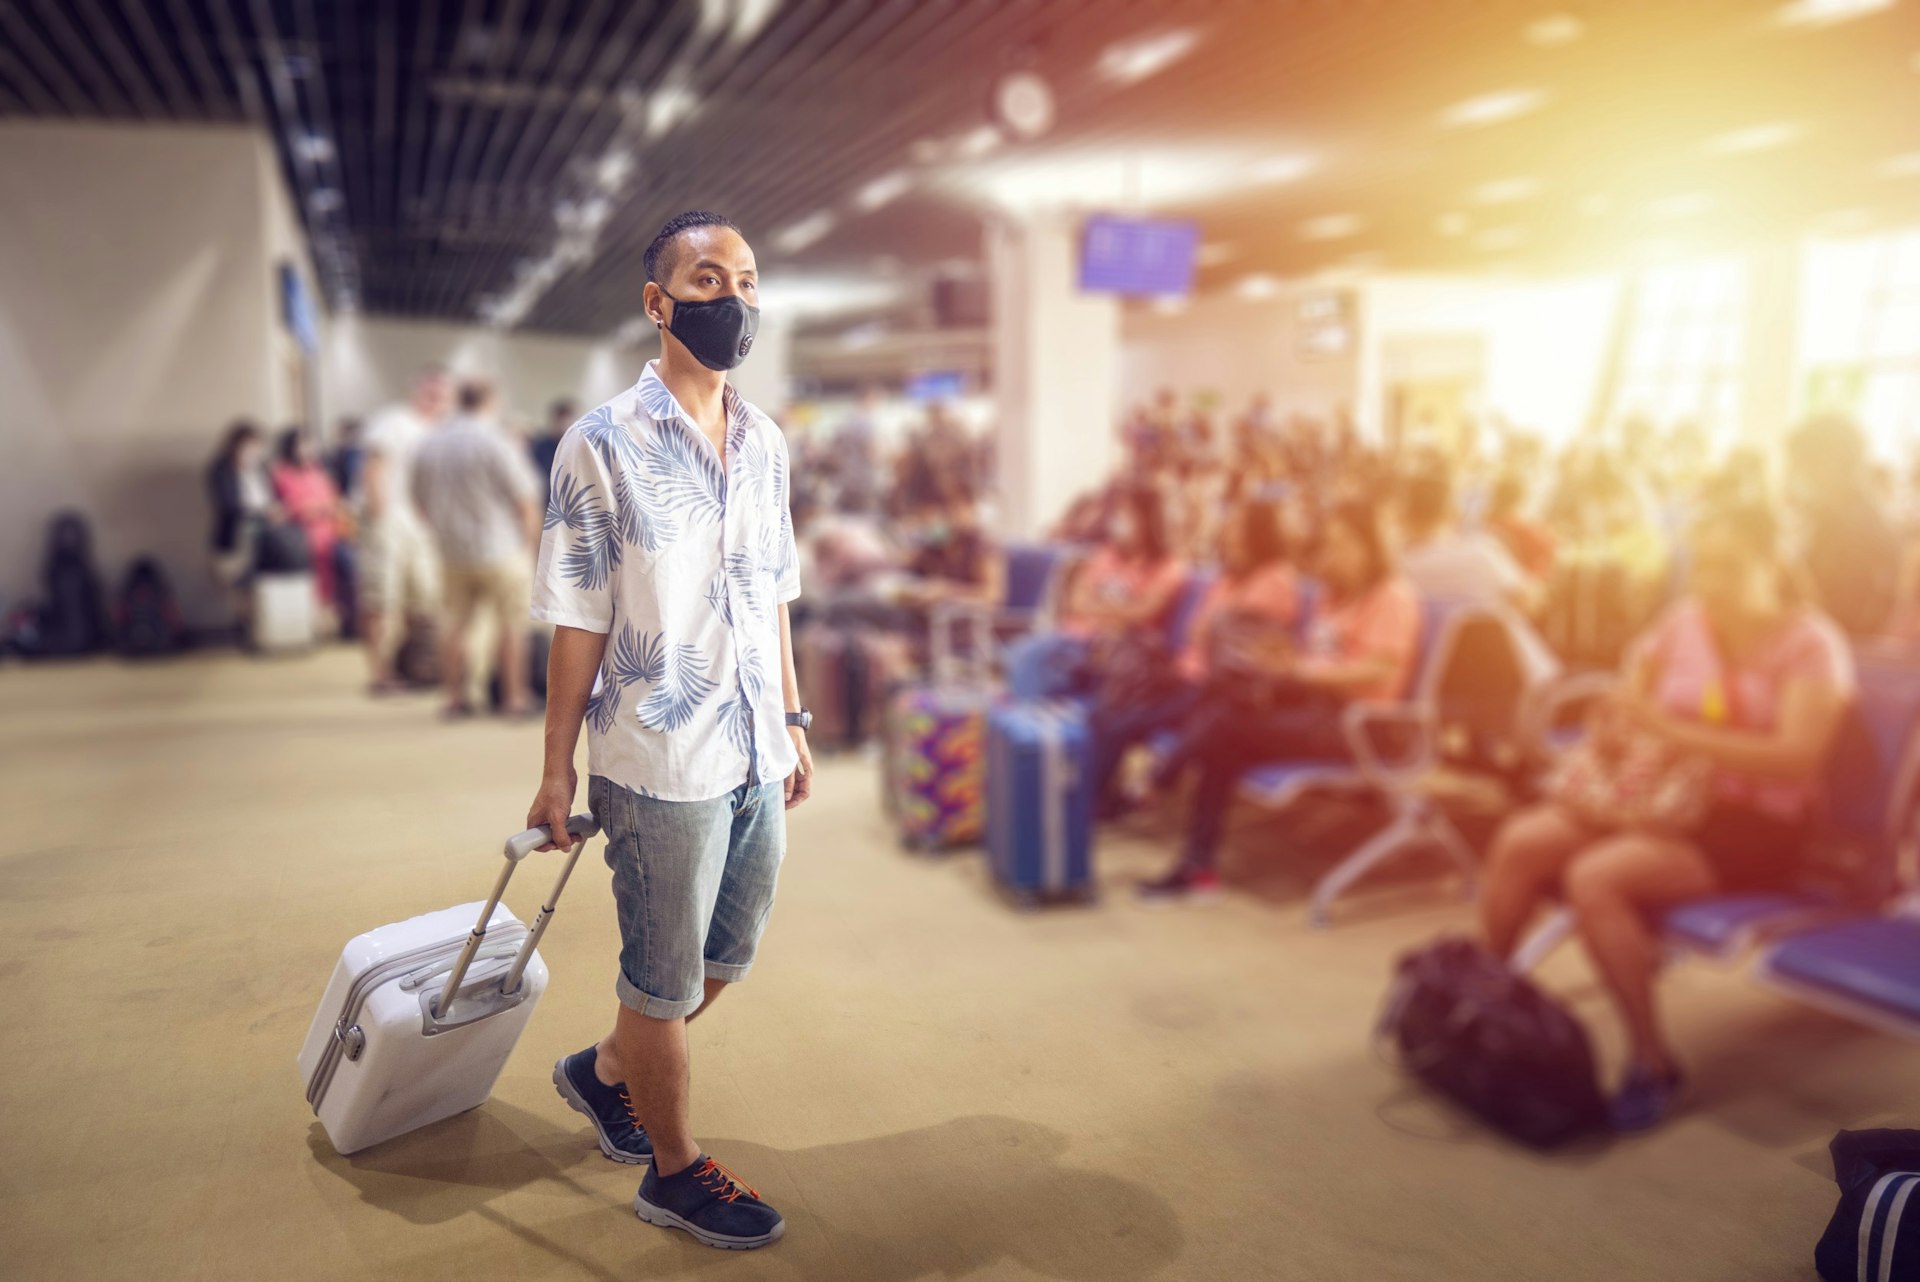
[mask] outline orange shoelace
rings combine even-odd
[[[624,1086],[616,1087],[622,1103],[626,1109],[630,1119],[636,1128],[644,1129],[631,1101],[629,1094]]]
[[[711,1192],[730,1204],[744,1194],[758,1200],[760,1196],[757,1191],[740,1179],[726,1167],[709,1156],[695,1177]],[[709,1176],[714,1177],[715,1182],[710,1184],[705,1183]]]

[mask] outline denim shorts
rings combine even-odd
[[[697,803],[654,800],[597,775],[589,777],[590,810],[608,838],[605,855],[610,868],[622,942],[617,994],[622,1004],[648,1017],[666,1020],[691,1014],[704,999],[704,978],[738,982],[749,971],[773,904],[779,868],[785,853],[784,781],[742,785],[723,797]]]

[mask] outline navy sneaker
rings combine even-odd
[[[596,1076],[597,1044],[556,1062],[552,1079],[560,1096],[575,1110],[587,1116],[594,1124],[601,1150],[609,1159],[626,1164],[639,1164],[651,1161],[652,1147],[646,1132],[634,1116],[625,1086],[607,1086]]]
[[[1679,1109],[1684,1099],[1685,1081],[1677,1072],[1658,1076],[1637,1065],[1628,1069],[1618,1093],[1610,1103],[1609,1112],[1612,1128],[1618,1133],[1632,1133],[1653,1129],[1671,1118]]]
[[[651,1224],[682,1229],[707,1246],[745,1251],[776,1242],[784,1233],[785,1220],[752,1189],[716,1161],[702,1153],[686,1170],[662,1178],[655,1166],[645,1173],[633,1206],[638,1217]]]

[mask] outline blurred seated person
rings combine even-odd
[[[1895,524],[1874,484],[1864,435],[1853,421],[1838,415],[1826,415],[1808,421],[1793,432],[1787,442],[1789,497],[1800,555],[1826,613],[1851,637],[1868,637],[1885,633],[1894,609],[1903,546]]]
[[[838,597],[866,589],[879,577],[896,570],[898,557],[874,519],[866,513],[840,511],[816,514],[809,522],[811,532],[804,550],[814,568],[809,584],[817,584],[820,598]]]
[[[1159,491],[1136,485],[1117,493],[1109,510],[1104,539],[1072,573],[1058,625],[1060,632],[1095,644],[1110,642],[1137,630],[1153,627],[1165,621],[1188,574],[1188,564],[1173,550],[1164,501]]]
[[[945,404],[936,402],[928,407],[926,423],[908,441],[899,461],[896,490],[892,497],[898,511],[910,513],[942,508],[960,496],[971,496],[975,489],[975,468],[977,452],[971,439]]]
[[[1452,468],[1436,454],[1423,459],[1403,483],[1400,510],[1404,544],[1400,568],[1417,591],[1427,598],[1462,604],[1514,607],[1529,615],[1538,607],[1540,585],[1520,567],[1499,540],[1489,533],[1460,528]]]
[[[280,515],[262,457],[262,435],[258,427],[242,419],[229,427],[207,473],[206,482],[214,519],[210,542],[215,575],[227,594],[235,616],[244,627],[251,615],[252,595],[248,589],[254,573],[260,536],[267,523]]]
[[[281,435],[277,457],[270,474],[275,495],[288,520],[298,526],[305,535],[311,558],[318,605],[331,611],[340,608],[336,548],[341,538],[345,509],[333,479],[303,427],[288,427]]]
[[[1775,517],[1761,505],[1709,511],[1695,527],[1689,591],[1631,647],[1619,692],[1596,714],[1593,731],[1624,747],[1635,737],[1652,738],[1673,754],[1705,759],[1714,765],[1713,802],[1704,820],[1688,834],[1610,830],[1552,800],[1512,817],[1490,847],[1479,906],[1487,946],[1502,958],[1511,956],[1536,912],[1552,898],[1573,908],[1581,937],[1627,1027],[1629,1057],[1612,1111],[1616,1128],[1635,1131],[1659,1124],[1680,1105],[1681,1072],[1657,1020],[1653,985],[1663,952],[1656,924],[1666,909],[1714,893],[1788,890],[1796,880],[1819,801],[1819,779],[1855,682],[1850,652],[1840,631],[1804,598]]]
[[[1517,565],[1537,582],[1544,582],[1554,569],[1556,542],[1550,528],[1527,513],[1528,483],[1523,473],[1510,468],[1499,476],[1492,487],[1484,522],[1487,532],[1498,541]]]
[[[1274,638],[1238,660],[1234,670],[1209,683],[1207,694],[1184,728],[1179,747],[1164,760],[1153,783],[1165,791],[1189,768],[1197,770],[1179,861],[1165,876],[1139,886],[1143,897],[1161,899],[1213,894],[1218,888],[1216,865],[1230,805],[1244,773],[1255,766],[1274,761],[1339,761],[1351,758],[1343,727],[1344,709],[1354,702],[1389,703],[1403,699],[1412,679],[1419,643],[1421,612],[1416,590],[1396,566],[1375,506],[1351,503],[1334,506],[1324,517],[1319,564],[1324,593],[1302,647]]]
[[[1005,571],[1003,558],[982,525],[979,505],[970,490],[959,489],[922,519],[905,566],[906,576],[892,583],[889,596],[909,613],[908,629],[917,647],[923,650],[931,644],[931,626],[934,613],[942,604],[965,604],[991,609],[1000,605],[1004,595]],[[964,630],[953,642],[970,654],[984,639]]]
[[[1112,482],[1078,496],[1048,533],[1049,540],[1075,545],[1090,545],[1098,542],[1104,535],[1115,489]]]
[[[900,588],[902,598],[919,607],[930,607],[947,601],[993,606],[998,604],[1003,592],[1004,570],[992,541],[983,529],[978,502],[969,488],[956,489],[944,504],[932,509],[919,528],[906,568],[910,577]]]
[[[1092,709],[1093,787],[1096,804],[1106,809],[1111,778],[1127,750],[1161,728],[1179,724],[1197,706],[1216,668],[1222,675],[1242,651],[1289,633],[1297,623],[1300,606],[1299,579],[1288,558],[1280,507],[1273,502],[1246,502],[1229,515],[1222,532],[1222,574],[1211,584],[1196,613],[1190,638],[1162,679],[1134,691],[1103,686]]]
[[[1558,653],[1573,663],[1615,665],[1629,640],[1650,620],[1670,594],[1670,534],[1621,469],[1605,456],[1595,455],[1570,466],[1555,504],[1561,521],[1554,577],[1543,619],[1543,631]]]

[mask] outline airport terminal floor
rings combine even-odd
[[[855,755],[823,761],[815,799],[794,813],[781,897],[755,973],[693,1027],[696,1135],[787,1215],[785,1241],[743,1257],[638,1224],[629,1207],[640,1171],[606,1162],[548,1081],[553,1059],[598,1037],[611,1013],[616,930],[596,841],[543,946],[553,980],[492,1099],[477,1110],[343,1160],[304,1104],[293,1058],[350,923],[363,928],[485,893],[503,835],[521,826],[538,758],[536,723],[442,723],[430,697],[365,700],[359,656],[338,648],[284,661],[214,655],[151,668],[97,662],[0,675],[0,928],[6,936],[8,1149],[0,1214],[8,1277],[85,1279],[585,1278],[1002,1279],[1758,1279],[1803,1277],[1834,1200],[1824,1145],[1836,1128],[1876,1125],[1909,1098],[1920,1049],[1788,1003],[1701,963],[1676,968],[1662,992],[1706,1104],[1650,1137],[1541,1158],[1491,1137],[1416,1094],[1369,1049],[1369,1026],[1394,952],[1466,921],[1466,909],[1423,883],[1359,902],[1328,932],[1307,927],[1299,898],[1316,864],[1286,845],[1313,822],[1242,828],[1228,864],[1229,895],[1217,906],[1153,910],[1120,890],[1165,848],[1120,831],[1101,842],[1102,900],[1092,907],[1017,913],[993,895],[978,856],[912,857],[896,848],[877,805],[872,763]],[[1550,962],[1548,976],[1586,1012],[1602,1000],[1573,948]],[[509,893],[523,918],[536,907],[550,864]]]

